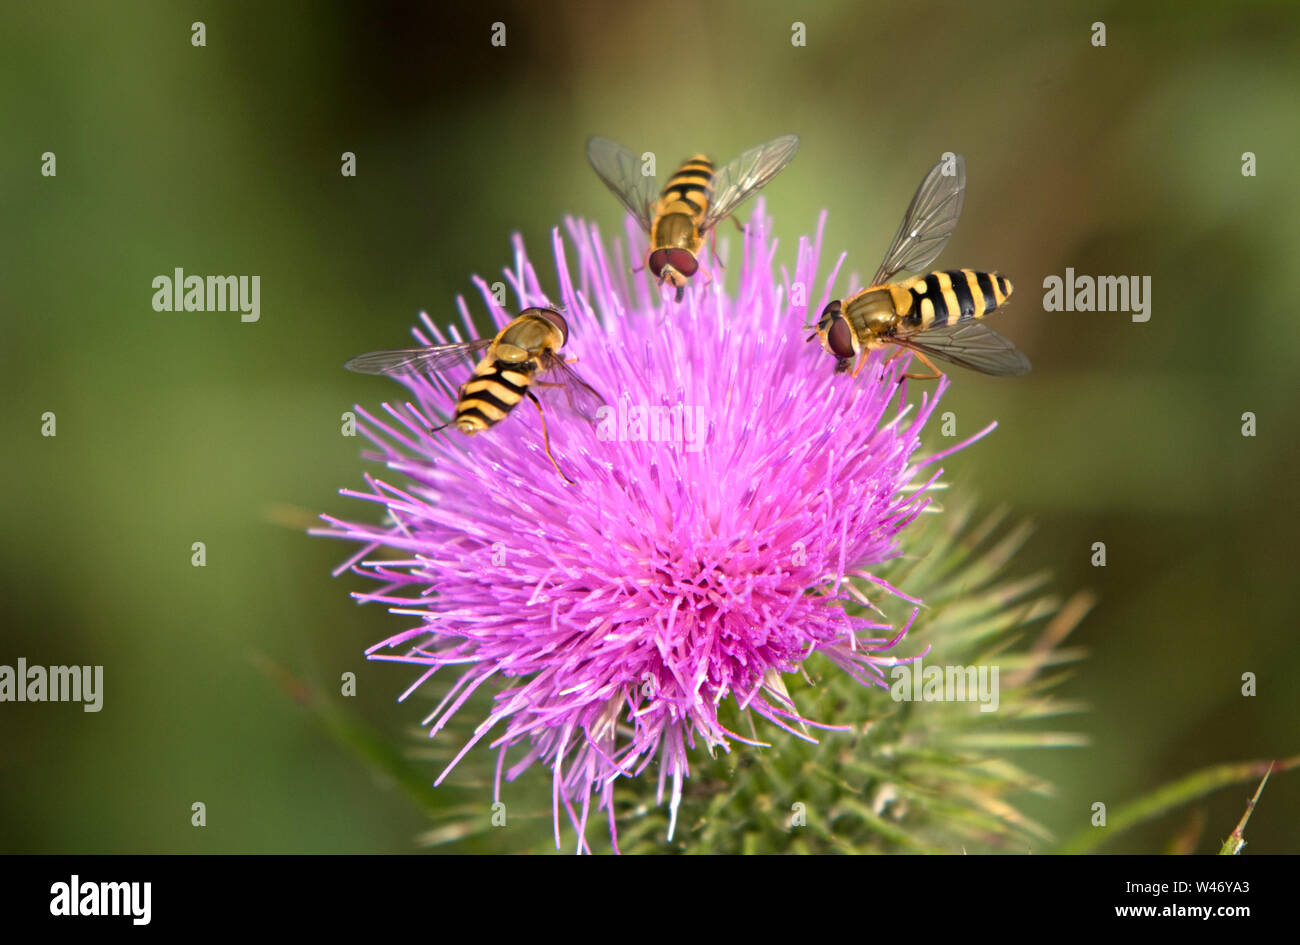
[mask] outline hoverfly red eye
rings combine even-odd
[[[848,322],[841,317],[834,317],[826,340],[832,353],[839,358],[851,358],[855,354],[852,335]]]
[[[669,255],[669,251],[661,249],[651,253],[647,265],[656,279],[660,278],[663,270],[668,264]]]
[[[534,313],[544,318],[555,326],[559,331],[561,335],[561,340],[560,347],[562,348],[567,341],[568,333],[567,322],[559,312],[554,309],[547,307],[540,307],[530,310]]]
[[[819,330],[826,330],[834,319],[839,318],[841,313],[842,303],[839,299],[829,303],[824,309],[818,324]]]
[[[666,250],[669,264],[683,276],[688,277],[693,276],[698,268],[698,263],[694,255],[687,250],[681,249]]]

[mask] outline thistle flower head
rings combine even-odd
[[[547,298],[518,238],[508,280],[520,307],[559,304],[571,330],[566,356],[606,401],[594,424],[568,410],[563,390],[540,388],[553,453],[569,485],[545,457],[538,412],[526,403],[482,436],[428,432],[453,412],[459,378],[402,377],[411,399],[376,416],[358,408],[362,428],[391,474],[350,495],[384,507],[385,525],[326,518],[326,534],[359,542],[363,548],[343,566],[380,584],[357,598],[384,604],[414,625],[371,649],[372,658],[398,660],[422,668],[412,690],[439,672],[455,677],[427,722],[431,737],[485,683],[496,691],[493,709],[451,765],[482,740],[499,750],[497,785],[537,762],[552,770],[556,841],[563,808],[583,838],[593,799],[613,819],[614,783],[657,764],[659,801],[669,792],[670,828],[694,751],[758,740],[724,728],[717,712],[727,700],[783,729],[808,736],[780,678],[819,650],[862,684],[880,684],[890,649],[907,628],[848,614],[844,606],[876,565],[898,554],[897,536],[921,512],[938,471],[915,458],[919,434],[945,384],[909,407],[899,382],[906,360],[873,360],[857,379],[840,373],[803,326],[830,301],[835,272],[821,283],[821,300],[812,300],[822,235],[800,241],[793,275],[774,272],[775,245],[760,203],[745,233],[735,295],[722,291],[722,269],[695,277],[682,302],[664,302],[644,275],[628,282],[626,261],[587,223],[569,221],[570,243],[553,233],[559,295]],[[439,345],[459,338],[425,318],[419,342]],[[498,327],[510,321],[485,283],[477,283]],[[644,238],[629,225],[629,247],[644,247]],[[466,331],[474,331],[462,300]]]

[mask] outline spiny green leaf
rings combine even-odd
[[[1273,768],[1271,763],[1254,795],[1249,801],[1246,810],[1238,824],[1229,838],[1225,840],[1220,850],[1220,855],[1238,855],[1246,845],[1244,837],[1244,830],[1268,780]]]
[[[1074,835],[1059,851],[1065,853],[1087,853],[1136,825],[1159,817],[1182,805],[1207,795],[1226,786],[1252,780],[1266,773],[1275,765],[1280,770],[1287,770],[1300,764],[1300,755],[1277,763],[1258,761],[1222,764],[1203,769],[1157,789],[1149,794],[1122,807],[1107,818],[1107,826],[1085,828]]]

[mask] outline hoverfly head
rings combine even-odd
[[[818,323],[818,332],[823,348],[838,359],[837,373],[842,372],[847,364],[857,353],[857,347],[852,329],[848,321],[842,316],[842,303],[837,299],[826,306]]]
[[[649,257],[648,266],[660,285],[670,285],[676,289],[676,301],[680,302],[684,293],[684,288],[689,278],[695,274],[698,269],[698,262],[692,252],[678,248],[654,250]]]
[[[842,305],[842,300],[834,300],[825,307],[817,324],[818,332],[824,334],[829,328],[833,320],[841,317]]]

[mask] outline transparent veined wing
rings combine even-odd
[[[931,169],[919,187],[872,283],[878,285],[888,282],[900,272],[919,272],[928,266],[941,252],[956,226],[962,209],[966,181],[964,158],[956,154],[952,175],[945,174],[946,162],[942,160]]]
[[[593,423],[598,421],[597,410],[606,403],[605,398],[585,381],[559,356],[548,352],[541,357],[541,367],[545,376],[539,385],[562,387],[568,405],[580,416]]]
[[[617,143],[601,137],[590,137],[587,142],[586,150],[589,161],[593,169],[605,184],[639,223],[646,232],[650,231],[652,223],[652,209],[659,193],[655,176],[642,174],[642,159]]]
[[[712,198],[700,226],[701,232],[705,232],[730,215],[747,199],[764,186],[792,160],[799,146],[798,135],[785,135],[747,150],[715,173],[712,184]]]
[[[935,358],[993,376],[1020,376],[1032,369],[1028,358],[1009,341],[978,320],[967,319],[956,323],[913,333],[899,332],[887,340]]]
[[[493,339],[489,338],[439,346],[430,346],[370,352],[354,358],[345,363],[345,368],[359,373],[397,375],[412,375],[437,373],[466,363],[474,353],[481,351],[492,344]]]

